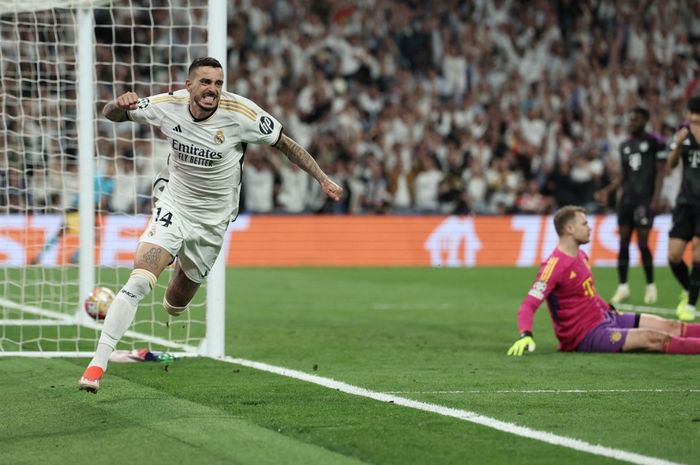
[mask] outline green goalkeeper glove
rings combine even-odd
[[[507,353],[508,356],[522,356],[526,348],[527,348],[529,352],[534,352],[536,347],[535,342],[531,331],[525,331],[520,334],[520,338],[511,346]]]

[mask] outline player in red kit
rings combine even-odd
[[[559,238],[558,246],[541,266],[534,283],[523,301],[518,313],[520,337],[508,351],[508,355],[521,356],[526,350],[534,351],[535,345],[532,332],[533,315],[540,305],[546,299],[560,351],[599,352],[618,352],[637,351],[660,352],[679,354],[700,354],[700,325],[665,319],[649,314],[620,313],[604,300],[596,290],[587,255],[579,247],[589,242],[591,230],[583,209],[575,206],[565,206],[554,214],[554,225]]]

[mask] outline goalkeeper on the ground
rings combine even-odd
[[[547,301],[560,351],[599,352],[618,352],[637,351],[660,352],[676,354],[700,354],[700,325],[665,319],[650,314],[620,313],[604,300],[596,290],[588,257],[579,247],[589,242],[591,231],[584,210],[576,205],[560,208],[554,215],[554,225],[559,238],[558,246],[541,266],[535,280],[523,302],[518,313],[519,338],[508,350],[508,355],[521,356],[527,351],[535,351],[535,341],[532,331],[534,313],[543,301]]]

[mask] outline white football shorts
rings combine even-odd
[[[172,255],[177,257],[180,267],[188,278],[195,283],[201,283],[206,278],[221,250],[229,222],[225,221],[219,224],[211,225],[193,221],[180,213],[177,209],[159,200],[154,209],[146,229],[140,237],[140,241],[157,245],[165,249]]]

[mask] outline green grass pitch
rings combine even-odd
[[[535,269],[497,268],[454,269],[344,268],[272,269],[228,269],[227,280],[227,355],[294,369],[377,391],[479,414],[526,427],[642,455],[674,463],[700,464],[700,357],[647,354],[558,354],[546,306],[537,311],[534,332],[538,350],[519,359],[506,357],[505,352],[517,336],[516,311],[534,276]],[[348,394],[317,385],[224,362],[205,359],[180,359],[168,367],[157,363],[111,364],[99,394],[91,395],[77,390],[77,381],[87,361],[76,359],[32,359],[0,357],[0,464],[208,464],[608,464],[624,462],[516,436],[465,421]],[[658,268],[659,307],[674,307],[679,290],[667,269]],[[599,291],[609,298],[617,282],[614,268],[594,270]],[[640,304],[644,285],[640,269],[631,270],[632,303]]]

